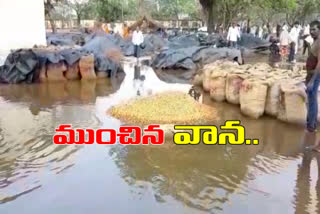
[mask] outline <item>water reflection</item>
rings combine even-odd
[[[146,182],[151,183],[153,187],[155,199],[160,202],[165,202],[169,195],[191,207],[206,211],[221,210],[223,205],[229,201],[232,193],[241,192],[240,184],[245,181],[248,165],[254,154],[245,152],[246,148],[233,147],[231,146],[211,147],[202,145],[200,146],[177,146],[172,149],[140,147],[121,147],[112,149],[110,154],[115,156],[115,161],[121,169],[121,175],[129,184],[137,187]]]
[[[0,203],[5,203],[14,200],[19,197],[40,188],[42,177],[51,173],[60,174],[74,166],[76,162],[75,154],[84,147],[78,146],[53,145],[52,141],[54,130],[61,124],[70,124],[75,128],[98,128],[100,123],[95,114],[94,106],[97,96],[107,96],[113,93],[119,89],[122,81],[124,80],[125,74],[119,74],[116,78],[110,79],[102,79],[86,82],[77,81],[65,83],[25,85],[0,85],[0,92],[1,99],[0,112],[0,188],[1,190]]]
[[[316,213],[320,213],[320,154],[313,153],[309,150],[305,149],[302,154],[302,159],[298,166],[297,173],[296,185],[295,189],[294,204],[296,209],[295,214]],[[305,133],[303,140],[303,146],[304,148],[316,145],[316,138],[315,134],[309,134]],[[314,188],[312,184],[311,185],[312,179],[312,175],[311,171],[312,167],[311,167],[313,158],[314,160],[315,158],[317,167],[316,166],[318,177]],[[315,192],[311,190],[315,190]]]
[[[125,72],[120,72],[117,77],[109,79],[100,79],[89,81],[72,81],[61,83],[36,84],[32,85],[0,85],[0,95],[5,101],[9,102],[29,104],[33,104],[33,109],[35,105],[44,108],[51,108],[56,105],[90,104],[94,104],[97,96],[107,96],[112,93],[115,93],[120,87],[125,77]]]
[[[268,182],[268,177],[279,177],[279,181],[295,181],[295,174],[292,170],[289,176],[282,173],[293,163],[297,163],[305,147],[306,142],[310,143],[310,139],[303,140],[304,133],[301,127],[281,123],[271,118],[266,117],[261,120],[251,120],[241,114],[238,107],[219,103],[214,103],[205,97],[205,104],[214,106],[217,110],[219,115],[223,115],[222,120],[213,125],[223,124],[225,120],[240,120],[246,128],[246,138],[256,138],[260,140],[260,145],[242,146],[209,146],[203,145],[193,146],[153,147],[133,146],[119,146],[111,149],[110,154],[121,171],[121,175],[128,184],[139,189],[142,195],[147,184],[152,186],[154,199],[160,203],[165,203],[170,201],[172,197],[191,208],[212,213],[236,213],[243,213],[237,209],[241,206],[241,198],[245,201],[257,194],[264,198],[271,198],[271,202],[268,204],[270,208],[278,205],[273,200],[281,196],[282,206],[278,213],[287,213],[288,209],[292,207],[291,197],[286,198],[272,188],[278,184]],[[297,205],[296,213],[303,213],[308,211],[304,207],[299,209],[299,204],[305,206],[312,201],[320,201],[317,197],[308,198],[308,193],[303,191],[293,204]],[[261,206],[254,206],[255,198],[247,207],[246,213],[269,213],[260,210]],[[300,181],[304,178],[299,178],[296,182],[297,186],[305,188],[307,186]],[[298,176],[306,177],[307,172],[298,172]],[[263,203],[262,199],[258,201]],[[237,200],[233,201],[236,196]]]
[[[140,96],[142,96],[140,95],[144,92],[143,88],[144,90],[144,82],[146,78],[145,75],[141,75],[141,67],[137,65],[134,65],[134,77],[133,82],[135,90],[136,88],[137,94],[135,95]]]
[[[113,212],[118,213],[138,212],[143,213],[302,213],[319,213],[319,180],[313,169],[319,170],[319,166],[315,165],[320,159],[316,154],[304,150],[305,144],[309,144],[315,140],[304,138],[304,132],[300,127],[283,123],[265,116],[259,120],[251,120],[241,114],[238,106],[212,102],[207,94],[201,97],[202,103],[215,108],[220,118],[212,125],[221,125],[227,120],[240,120],[246,128],[246,138],[258,138],[261,144],[253,146],[173,146],[168,147],[120,146],[101,147],[95,146],[58,146],[52,144],[53,131],[59,124],[70,124],[75,128],[118,128],[122,122],[107,115],[107,110],[113,106],[138,96],[145,96],[160,92],[168,92],[178,90],[186,93],[190,92],[191,86],[186,83],[169,83],[162,81],[150,67],[129,63],[124,65],[124,72],[119,74],[117,78],[86,82],[76,81],[65,84],[13,85],[0,86],[0,207],[7,213],[65,213],[67,207],[78,213],[86,213],[93,209],[95,213]],[[59,207],[50,201],[62,197],[69,198]],[[34,207],[27,206],[32,199],[44,199]],[[125,200],[125,206],[117,206]]]
[[[138,96],[147,96],[162,92],[179,91],[183,92],[187,94],[191,87],[189,84],[173,83],[169,84],[160,80],[151,67],[143,65],[136,65],[136,63],[128,63],[124,65],[125,77],[121,86],[119,90],[115,93],[109,96],[105,97],[101,97],[97,98],[96,102],[97,112],[98,117],[102,122],[104,127],[111,127],[118,128],[121,123],[120,121],[110,117],[108,117],[106,113],[108,109],[115,105],[126,102],[129,100]]]
[[[116,77],[109,79],[101,79],[90,81],[73,81],[65,83],[57,83],[26,85],[1,85],[0,88],[0,128],[1,132],[0,149],[0,188],[3,193],[0,197],[0,203],[6,203],[41,187],[42,177],[47,175],[53,172],[58,175],[72,168],[77,163],[76,155],[84,146],[69,146],[53,145],[52,140],[55,128],[62,124],[71,124],[73,128],[85,128],[89,127],[95,129],[104,125],[115,128],[121,123],[112,118],[106,116],[106,110],[114,104],[122,102],[139,94],[143,96],[150,93],[168,89],[166,84],[160,81],[148,66],[138,67],[133,64],[127,64],[125,71],[118,73]],[[173,84],[169,89],[175,89],[177,85]],[[108,121],[111,123],[101,124],[100,121]],[[184,85],[186,91],[188,86]],[[146,84],[142,83],[147,79]],[[135,84],[134,79],[138,81]]]
[[[193,76],[196,74],[196,71],[189,70],[191,71],[185,70],[156,70],[155,73],[160,80],[167,83],[176,83],[187,84],[191,84]]]

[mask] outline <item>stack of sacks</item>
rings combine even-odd
[[[293,123],[304,124],[306,120],[307,111],[306,102],[307,102],[304,90],[300,87],[297,86],[297,82],[295,81],[291,81],[293,82],[286,82],[282,84],[280,89],[279,110],[278,119],[283,121],[286,122]]]
[[[210,77],[209,85],[210,93],[210,97],[214,100],[218,102],[222,102],[225,101],[226,97],[225,93],[226,89],[226,82],[227,72],[222,71],[220,72],[213,72]]]
[[[94,56],[93,54],[89,54],[91,55],[82,56],[79,62],[80,73],[82,77],[82,80],[89,80],[96,79],[96,75],[94,65]]]
[[[241,112],[246,115],[256,119],[260,117],[264,114],[268,87],[266,82],[264,80],[260,79],[251,78],[243,81],[240,91],[240,102]]]
[[[240,89],[243,82],[247,77],[247,75],[246,74],[236,73],[227,75],[226,86],[226,101],[232,104],[240,104]]]
[[[193,82],[203,87],[204,91],[208,92],[213,100],[220,102],[225,101],[232,104],[240,105],[241,112],[245,115],[256,119],[266,114],[279,119],[279,120],[291,123],[304,123],[306,119],[306,98],[304,82],[306,75],[306,71],[301,69],[289,70],[273,68],[267,64],[263,63],[259,63],[254,65],[244,65],[240,66],[232,62],[216,61],[215,63],[206,65],[202,70],[202,72],[196,75]]]

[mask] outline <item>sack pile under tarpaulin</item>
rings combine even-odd
[[[225,59],[233,60],[237,56],[239,61],[241,58],[240,50],[234,49],[224,48],[202,47],[188,47],[190,48],[170,49],[166,50],[157,55],[154,60],[152,64],[155,69],[177,69],[194,70],[197,68],[197,64],[206,64],[214,62],[218,60]]]
[[[80,33],[47,33],[47,45],[62,46],[73,46],[77,45],[82,46],[85,42],[85,40],[86,34]]]
[[[20,83],[24,82],[28,83],[32,83],[36,77],[34,76],[34,72],[39,64],[39,60],[36,54],[30,49],[25,50],[21,49],[18,50],[8,55],[3,66],[0,66],[0,82],[3,83]]]
[[[179,69],[192,70],[196,69],[196,65],[193,61],[193,56],[202,49],[204,48],[200,47],[191,47],[189,48],[173,49],[169,49],[164,51],[157,55],[153,62],[153,66],[157,69]]]
[[[97,72],[107,72],[109,76],[113,76],[121,67],[120,62],[116,62],[107,57],[108,51],[115,50],[117,50],[121,52],[121,49],[116,44],[114,38],[110,38],[113,36],[96,36],[93,38],[81,48],[81,50],[94,54],[95,60],[95,68]]]
[[[79,61],[81,57],[87,54],[83,51],[79,49],[70,49],[72,48],[62,49],[38,48],[32,49],[22,49],[16,50],[10,53],[7,58],[4,65],[0,67],[0,79],[2,83],[14,83],[12,84],[21,83],[29,83],[38,82],[40,73],[39,72],[42,68],[49,64],[56,64],[60,62],[64,62],[65,64],[70,66]]]
[[[254,48],[260,47],[262,46],[266,46],[268,47],[271,43],[269,41],[258,38],[251,34],[241,34],[241,38],[239,42],[239,46],[241,46],[249,49]]]
[[[200,46],[200,42],[198,36],[194,34],[190,34],[192,35],[184,35],[173,37],[169,39],[169,47],[170,49],[174,49],[190,47]]]
[[[194,70],[203,65],[207,64],[223,59],[233,60],[234,58],[238,57],[238,62],[241,62],[241,54],[240,50],[236,49],[222,48],[217,48],[208,45],[215,45],[218,47],[223,47],[225,44],[220,36],[208,36],[207,38],[203,35],[198,37],[197,34],[192,34],[190,35],[182,35],[170,38],[166,49],[162,50],[158,55],[156,55],[151,65],[156,69],[175,69]],[[207,45],[200,46],[201,43],[205,43]]]
[[[63,63],[69,67],[74,65],[79,62],[82,57],[92,54],[94,55],[95,72],[106,72],[108,77],[114,76],[117,71],[121,70],[121,66],[119,62],[115,62],[106,56],[105,51],[106,49],[98,46],[102,43],[93,41],[92,41],[91,45],[81,48],[56,48],[48,47],[44,48],[24,49],[16,50],[9,54],[6,60],[4,65],[0,67],[0,81],[3,83],[27,83],[38,82],[40,77],[40,70],[44,69],[50,64],[54,64]]]
[[[131,36],[125,39],[118,34],[107,34],[104,32],[98,32],[89,35],[87,34],[80,34],[70,33],[60,34],[62,33],[54,34],[48,34],[47,41],[48,45],[63,46],[72,46],[79,45],[85,47],[85,49],[89,49],[101,53],[101,50],[104,51],[108,48],[119,48],[122,52],[124,56],[134,56],[134,47]],[[140,56],[146,56],[152,54],[156,51],[160,50],[164,47],[168,47],[168,41],[155,34],[146,34],[144,38],[144,42],[145,48],[140,50]]]
[[[72,65],[78,61],[81,57],[87,54],[88,53],[80,49],[76,49],[70,48],[51,50],[46,48],[40,48],[38,49],[32,49],[32,50],[37,56],[39,60],[41,66],[46,64],[49,63],[58,63],[62,61],[63,61],[68,65]]]

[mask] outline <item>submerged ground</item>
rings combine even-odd
[[[112,106],[136,96],[174,89],[187,93],[191,86],[183,81],[178,84],[162,82],[150,67],[143,66],[139,75],[132,64],[125,64],[125,73],[116,78],[83,83],[77,81],[64,84],[18,85],[0,85],[0,213],[62,214],[67,213],[124,213],[235,213],[320,213],[320,180],[318,176],[320,169],[320,155],[303,150],[304,145],[312,142],[303,140],[304,135],[303,128],[282,123],[277,120],[267,117],[257,120],[252,120],[242,116],[238,107],[226,104],[213,103],[208,96],[204,96],[204,103],[216,108],[220,118],[214,125],[221,125],[227,120],[240,120],[246,128],[246,138],[259,138],[261,144],[252,146],[176,146],[169,148],[161,147],[153,148],[146,146],[101,146],[97,145],[81,146],[64,146],[54,145],[52,141],[54,130],[61,124],[72,124],[73,128],[117,128],[121,126],[121,122],[107,115],[106,111]],[[145,81],[133,80],[144,75]]]

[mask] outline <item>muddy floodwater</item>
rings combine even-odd
[[[55,128],[62,124],[71,124],[73,128],[112,128],[117,129],[122,125],[120,121],[107,115],[106,111],[111,107],[128,99],[173,89],[188,92],[191,86],[186,82],[172,83],[160,79],[151,68],[142,66],[140,71],[127,63],[124,73],[120,73],[116,78],[86,82],[71,82],[63,84],[20,85],[0,86],[0,214],[68,214],[107,213],[120,214],[135,213],[139,214],[190,213],[226,213],[231,214],[250,213],[254,214],[287,213],[320,213],[320,180],[318,176],[320,168],[320,155],[304,150],[305,145],[314,142],[310,139],[304,140],[303,127],[286,124],[268,117],[257,120],[248,119],[241,114],[238,106],[211,102],[208,96],[204,96],[204,103],[217,109],[219,117],[212,125],[222,125],[227,120],[240,120],[246,129],[246,137],[260,139],[260,145],[240,146],[210,146],[201,144],[196,146],[151,147],[147,146],[99,145],[74,146],[70,145],[54,145],[52,140]]]

